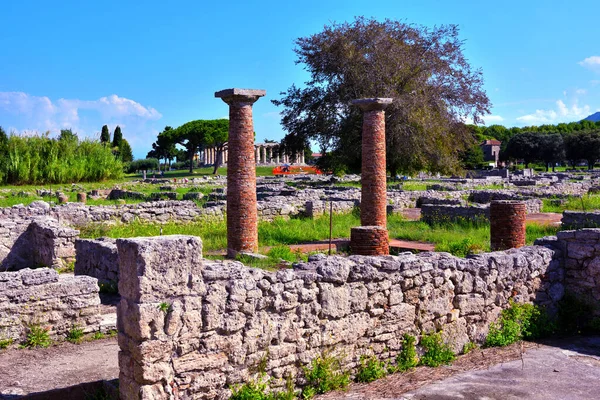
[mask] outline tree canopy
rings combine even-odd
[[[100,142],[104,144],[106,144],[110,143],[110,133],[107,125],[103,125],[101,132],[100,138]]]
[[[450,25],[431,28],[390,20],[380,21],[358,17],[353,22],[326,26],[322,32],[296,40],[297,63],[304,65],[311,77],[302,88],[292,85],[274,104],[282,106],[282,125],[288,133],[283,141],[284,147],[302,150],[309,140],[316,140],[338,165],[360,166],[360,141],[362,121],[362,111],[350,105],[352,100],[373,97],[391,97],[395,101],[386,109],[386,136],[388,169],[394,173],[401,171],[409,173],[425,169],[443,172],[454,170],[459,166],[457,153],[473,145],[472,135],[462,121],[469,117],[478,124],[484,114],[489,113],[490,103],[483,89],[482,71],[472,69],[463,54],[463,42],[458,35],[458,26]]]
[[[217,161],[215,164],[215,174],[222,159],[222,152],[227,142],[228,137],[229,119],[218,119],[214,120],[196,120],[188,122],[175,129],[163,132],[166,142],[179,143],[185,147],[190,161],[189,172],[193,173],[193,156],[200,150],[207,147],[215,146],[218,151]]]

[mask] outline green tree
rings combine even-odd
[[[575,169],[577,165],[582,159],[582,152],[583,152],[581,140],[580,141],[581,135],[574,133],[570,133],[565,135],[563,139],[565,151],[565,157],[571,167]]]
[[[183,145],[186,149],[189,159],[189,172],[193,174],[193,159],[195,154],[201,149],[210,146],[215,146],[218,150],[214,173],[216,173],[219,165],[222,161],[222,153],[227,142],[229,122],[227,119],[218,119],[216,120],[196,120],[188,122],[177,128],[167,133],[173,142]]]
[[[533,132],[526,132],[513,136],[506,146],[505,155],[508,159],[518,160],[522,159],[525,163],[525,167],[528,168],[530,163],[538,159],[539,159],[540,153],[539,149],[540,145],[539,135]]]
[[[373,97],[390,97],[394,99],[386,111],[386,137],[388,169],[394,174],[399,171],[410,173],[424,169],[445,172],[459,168],[458,152],[469,147],[472,139],[469,131],[461,121],[470,116],[477,124],[483,115],[489,113],[490,102],[483,89],[482,71],[471,68],[463,53],[463,42],[458,35],[458,26],[452,25],[431,28],[390,20],[380,21],[358,17],[353,22],[326,26],[322,32],[296,40],[297,63],[303,64],[311,77],[303,89],[293,85],[274,104],[283,107],[282,124],[287,133],[283,142],[289,151],[305,149],[308,139],[316,140],[319,146],[346,165],[360,166],[362,113],[358,108],[350,105],[351,100]]]
[[[152,150],[147,154],[147,158],[165,159],[165,171],[167,168],[167,163],[170,167],[171,162],[177,155],[178,151],[175,145],[174,140],[170,134],[173,128],[167,125],[162,132],[158,136],[156,141],[152,145]]]
[[[120,126],[116,126],[113,135],[112,147],[115,148],[119,148],[123,139],[123,137]]]
[[[106,145],[106,144],[110,143],[110,133],[107,125],[103,125],[100,137],[100,142]]]
[[[128,163],[134,160],[133,159],[132,149],[130,145],[126,139],[122,139],[121,142],[119,149],[119,154],[120,158],[123,163]]]
[[[479,144],[475,144],[472,146],[463,153],[461,158],[464,169],[474,169],[481,168],[482,164],[484,164],[484,152]]]
[[[539,138],[539,159],[545,163],[546,173],[549,169],[549,165],[552,164],[552,170],[555,171],[555,166],[557,162],[564,160],[565,154],[564,144],[562,136],[559,134],[549,134],[545,135],[541,135]]]
[[[62,141],[78,141],[78,137],[76,133],[73,133],[71,129],[64,129],[60,131],[60,134],[58,139]]]
[[[581,159],[586,160],[588,166],[588,170],[592,170],[595,164],[600,158],[600,131],[588,131],[586,132],[581,132],[577,133],[579,144],[579,152]]]

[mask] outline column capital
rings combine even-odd
[[[393,98],[364,98],[362,99],[358,99],[351,101],[352,105],[355,105],[359,107],[364,111],[371,111],[384,110],[393,102]]]
[[[220,98],[226,103],[230,105],[238,103],[248,103],[252,104],[262,97],[266,95],[266,90],[252,89],[248,89],[233,88],[229,89],[225,89],[214,93],[216,98]]]

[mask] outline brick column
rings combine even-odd
[[[361,197],[361,226],[380,226],[386,229],[387,223],[386,208],[387,204],[386,163],[385,120],[385,109],[393,100],[389,98],[356,99],[353,104],[359,106],[364,112],[362,132],[362,156],[361,179],[362,190]]]
[[[252,114],[252,104],[266,94],[266,90],[236,89],[227,89],[215,93],[215,97],[220,98],[229,105],[229,134],[228,147],[230,152],[227,173],[227,257],[234,257],[240,252],[256,252],[258,248],[256,180],[256,174],[254,152],[254,132]]]
[[[506,200],[491,201],[490,210],[490,228],[491,250],[494,251],[521,247],[525,245],[526,233],[526,203],[521,201]]]

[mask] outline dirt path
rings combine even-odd
[[[45,391],[73,386],[83,382],[90,382],[118,378],[118,346],[116,338],[110,338],[75,345],[67,342],[45,349],[13,349],[0,351],[0,400],[6,397],[2,395],[21,395]]]

